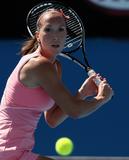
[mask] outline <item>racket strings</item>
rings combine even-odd
[[[81,29],[81,25],[78,23],[77,19],[74,19],[76,18],[72,16],[74,15],[70,15],[70,21],[67,22],[67,27],[71,29],[69,30],[73,30],[71,31],[74,32],[76,35],[76,31],[78,33],[82,31]],[[34,33],[35,29],[35,23],[39,16],[43,11],[44,10],[40,10],[38,11],[37,12],[37,13],[31,15],[29,19],[29,23],[32,25],[30,26],[33,30]],[[68,11],[66,11],[66,14],[68,14]],[[65,8],[64,12],[66,10]],[[50,9],[49,7],[48,9]]]
[[[54,3],[44,3],[46,4],[41,4],[36,6],[31,10],[27,19],[28,27],[29,32],[31,35],[32,37],[35,33],[37,28],[36,24],[37,20],[41,13],[47,10],[47,9],[51,9],[54,8],[58,10],[61,9],[63,10],[64,14],[69,16],[70,18],[70,19],[66,21],[67,29],[66,44],[65,42],[64,48],[68,48],[70,51],[70,47],[73,51],[73,45],[76,49],[77,47],[75,46],[79,46],[81,44],[82,40],[82,35],[83,29],[79,21],[77,16],[76,15],[71,9],[67,8],[62,5],[61,5]]]
[[[65,15],[70,17],[70,19],[66,20],[67,32],[66,40],[63,51],[60,54],[64,57],[71,60],[87,71],[88,71],[89,67],[89,66],[86,55],[85,54],[85,30],[83,26],[83,24],[81,20],[77,14],[72,8],[64,6],[62,3],[55,2],[44,2],[46,3],[41,3],[36,6],[32,8],[28,14],[26,21],[27,25],[27,28],[29,32],[32,37],[34,36],[37,28],[37,21],[40,15],[46,10],[54,8],[58,10],[62,9],[62,10]],[[78,50],[81,48],[82,48],[83,54],[78,54]]]

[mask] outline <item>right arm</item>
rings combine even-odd
[[[91,100],[87,100],[87,98],[85,101],[80,99],[75,96],[72,96],[70,92],[67,90],[58,77],[57,73],[54,67],[48,60],[44,58],[41,58],[37,61],[33,62],[32,68],[30,70],[32,75],[35,80],[35,83],[40,86],[54,99],[56,103],[62,110],[62,111],[68,115],[73,118],[79,118],[84,117],[91,113],[97,109],[105,103],[110,99],[106,97],[105,93],[104,89],[101,89],[100,92],[104,92],[104,94],[97,93],[99,94]],[[111,92],[109,88],[106,84],[106,83],[102,81],[100,85],[101,86],[103,86],[103,88],[107,88],[105,90],[109,90],[109,92]]]

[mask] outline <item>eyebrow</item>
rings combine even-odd
[[[46,27],[52,27],[54,25],[50,24],[47,24]],[[59,25],[59,27],[65,27],[65,25]]]

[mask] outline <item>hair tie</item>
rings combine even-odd
[[[64,13],[62,9],[59,10],[59,11],[66,20],[70,19],[70,16],[66,16]]]

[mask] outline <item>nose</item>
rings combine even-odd
[[[59,39],[56,34],[54,37],[53,35],[53,41],[57,41]]]
[[[57,32],[53,32],[53,34],[51,34],[53,41],[58,41],[59,39],[59,34]]]

